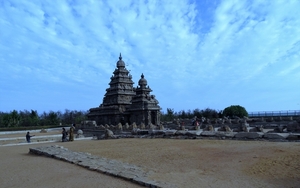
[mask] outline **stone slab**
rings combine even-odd
[[[264,135],[264,133],[260,132],[238,132],[240,133],[235,134],[235,138],[244,138],[253,139],[262,138]]]
[[[67,149],[62,146],[53,145],[51,146],[43,146],[35,148],[30,148],[29,153],[46,156],[49,157],[69,162],[83,167],[91,170],[107,174],[112,176],[121,178],[125,180],[133,182],[143,186],[156,188],[161,187],[171,187],[173,186],[163,182],[158,182],[152,179],[148,178],[154,172],[150,171],[146,171],[139,167],[135,165],[124,163],[120,161],[107,159],[102,157],[94,156],[88,153],[78,152],[74,152]]]
[[[201,134],[201,136],[215,136],[216,134],[216,132],[212,131],[203,131]]]
[[[190,130],[188,131],[187,131],[186,135],[194,135],[198,136],[202,134],[201,133],[204,131],[200,130]]]
[[[221,131],[223,132],[220,131],[218,132],[216,132],[216,136],[219,137],[225,137],[232,138],[238,133],[236,132],[225,132]]]
[[[285,139],[291,134],[289,133],[265,133],[264,137],[270,139]]]

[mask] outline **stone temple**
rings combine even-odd
[[[98,125],[99,124],[117,125],[119,123],[125,124],[128,123],[129,125],[135,122],[139,126],[142,122],[146,125],[150,125],[150,123],[156,125],[160,124],[160,113],[161,107],[157,104],[159,103],[155,96],[149,93],[152,92],[151,88],[147,85],[147,81],[142,74],[140,79],[136,88],[133,85],[132,77],[126,67],[121,55],[120,53],[119,59],[116,64],[117,68],[114,70],[113,74],[110,79],[109,88],[106,89],[106,94],[104,95],[103,102],[99,107],[89,109],[88,119],[96,121]]]

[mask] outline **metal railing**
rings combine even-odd
[[[284,110],[282,111],[266,111],[252,112],[248,112],[249,117],[274,117],[291,116],[300,116],[300,110],[288,110],[284,111]]]

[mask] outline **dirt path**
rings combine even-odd
[[[28,154],[29,147],[36,147],[41,145],[56,144],[59,143],[50,143],[46,144],[33,144],[18,146],[0,146],[0,165],[1,169],[0,174],[0,180],[1,184],[0,187],[5,188],[21,188],[19,187],[28,188],[36,187],[51,188],[63,187],[70,188],[97,187],[109,188],[114,187],[136,188],[140,186],[124,180],[116,178],[92,171],[90,171],[76,165],[61,161],[50,158]],[[71,145],[77,143],[69,143]]]
[[[146,169],[150,169],[155,172],[151,178],[161,181],[169,182],[178,187],[276,187],[299,187],[300,183],[300,143],[292,142],[241,141],[219,140],[199,140],[159,139],[116,139],[114,140],[85,140],[63,143],[49,143],[43,145],[61,145],[73,151],[87,152],[96,155],[138,165]],[[31,187],[31,185],[38,185],[34,187],[60,187],[66,183],[72,187],[83,187],[88,183],[89,186],[99,187],[133,187],[138,185],[115,178],[84,169],[75,165],[53,159],[37,156],[27,155],[29,147],[34,147],[40,144],[30,144],[32,145],[0,147],[1,168],[7,170],[1,170],[0,180],[5,187]]]

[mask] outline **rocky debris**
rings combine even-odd
[[[35,148],[30,148],[29,153],[38,155],[42,155],[72,163],[94,171],[100,172],[112,176],[121,178],[125,180],[133,182],[143,186],[154,188],[163,187],[173,187],[175,186],[166,183],[153,180],[149,178],[154,172],[150,170],[145,170],[138,166],[132,164],[124,163],[120,161],[107,159],[102,157],[94,156],[88,153],[78,152],[74,152],[67,149],[62,146],[53,145],[51,146],[43,146]]]

